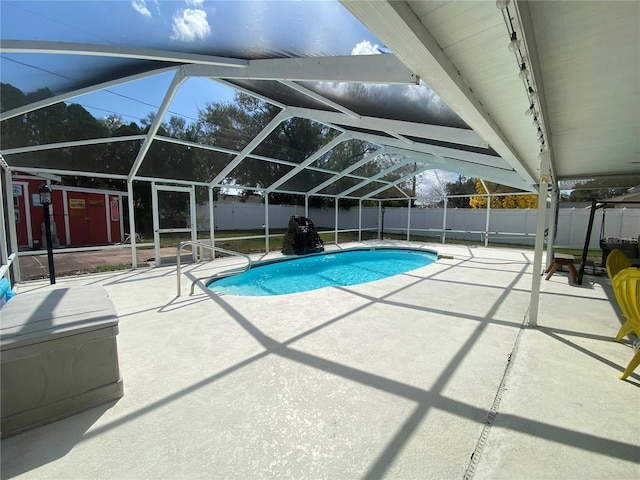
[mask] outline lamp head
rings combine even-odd
[[[50,205],[51,203],[51,191],[50,187],[46,184],[42,184],[39,190],[40,202],[43,205]]]

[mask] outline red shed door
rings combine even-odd
[[[105,195],[81,192],[67,191],[67,199],[69,216],[70,244],[75,246],[96,245],[103,245],[108,243],[107,234],[107,210],[108,206],[105,200]]]
[[[70,235],[69,244],[73,246],[81,246],[90,244],[90,219],[88,215],[88,209],[87,194],[79,192],[67,191],[67,198],[69,217],[69,227]]]
[[[107,218],[108,210],[109,206],[107,202],[104,194],[91,194],[87,194],[87,206],[89,221],[89,243],[92,245],[104,245],[108,243]]]

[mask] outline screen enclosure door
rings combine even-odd
[[[156,266],[175,264],[177,262],[176,253],[178,242],[191,240],[196,242],[197,238],[195,192],[194,187],[187,187],[163,185],[152,183],[153,201],[153,219],[155,254],[155,262]],[[185,247],[184,252],[189,252],[188,257],[182,256],[182,261],[196,261],[196,248]]]

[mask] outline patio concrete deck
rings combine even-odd
[[[28,296],[30,291],[81,285],[104,285],[120,317],[119,354],[125,394],[119,401],[2,441],[2,478],[128,479],[153,478],[326,478],[330,479],[383,478],[413,479],[424,478],[640,478],[640,371],[623,381],[617,379],[633,355],[630,345],[611,342],[621,324],[606,277],[585,277],[584,286],[570,286],[565,272],[543,281],[538,329],[525,327],[532,276],[533,251],[432,244],[428,246],[449,257],[423,268],[373,283],[274,297],[217,296],[197,286],[195,296],[187,296],[191,280],[228,267],[232,259],[185,266],[181,297],[176,298],[175,266],[63,278],[53,287],[45,280],[21,284],[17,292]]]

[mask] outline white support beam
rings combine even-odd
[[[11,169],[8,164],[0,152],[0,167],[4,170],[8,172],[12,170]]]
[[[215,247],[215,221],[216,217],[215,212],[215,208],[214,191],[213,187],[208,187],[209,212],[209,233],[212,247]],[[211,253],[212,257],[210,258],[215,259],[215,250],[212,250]]]
[[[417,143],[416,142],[405,137],[404,136],[397,133],[386,131],[388,132],[383,132],[390,135],[408,144],[409,145],[414,145]]]
[[[413,11],[408,2],[384,0],[372,1],[340,0],[342,4],[387,46],[406,65],[420,76],[447,105],[456,113],[495,150],[528,185],[528,190],[537,183],[534,173],[530,171],[501,130],[469,87],[461,73]]]
[[[231,68],[227,66],[208,66],[204,62],[186,61],[184,63],[199,64],[186,66],[186,76],[235,79],[305,81],[348,82],[387,84],[419,84],[419,78],[392,54],[375,55],[281,58],[249,60],[245,68]]]
[[[339,244],[339,235],[338,231],[339,227],[339,197],[335,197],[334,208],[334,242],[336,246]]]
[[[181,68],[176,73],[164,97],[160,107],[153,121],[150,126],[146,137],[130,170],[128,176],[130,182],[136,175],[141,166],[144,159],[153,141],[154,137],[161,125],[164,117],[168,110],[175,95],[180,87],[187,79],[184,75]]]
[[[19,250],[16,224],[15,221],[15,208],[12,201],[13,193],[13,187],[12,172],[6,170],[5,175],[7,194],[9,203],[7,206],[8,214],[9,218],[5,219],[6,223],[8,220],[8,231],[9,235],[8,243],[9,252],[18,254]],[[20,261],[13,261],[12,266],[15,281],[19,280],[21,276]],[[2,225],[7,225],[3,221]],[[30,209],[26,209],[27,213]]]
[[[132,260],[131,261],[132,265],[132,269],[137,269],[136,237],[135,220],[135,202],[133,189],[133,185],[132,181],[128,180],[127,183],[128,200],[129,222],[130,239]]]
[[[13,193],[9,196],[9,187],[7,186],[5,191],[5,179],[12,174],[7,171],[0,171],[0,225],[2,225],[2,230],[0,233],[0,265],[7,265],[9,262],[9,246],[7,242],[7,236],[5,233],[5,225],[7,225],[4,215],[4,204],[5,192],[7,192],[6,196],[7,200],[13,199]],[[3,275],[0,275],[0,280],[2,280]],[[11,187],[11,191],[13,192],[13,187]]]
[[[13,186],[9,184],[12,182],[10,178],[11,174],[8,170],[0,170],[0,225],[3,225],[0,229],[0,265],[7,265],[9,257],[9,247],[7,241],[7,236],[5,232],[5,226],[9,227],[5,220],[4,209],[5,211],[4,203],[5,195],[8,201],[13,195]],[[14,211],[8,211],[8,215],[14,215]],[[0,280],[2,279],[3,275],[0,275]],[[9,191],[12,191],[11,195],[9,195]],[[8,208],[8,210],[14,210],[9,208]],[[7,270],[7,276],[9,273]],[[6,188],[6,194],[5,191],[5,186]]]
[[[269,97],[262,95],[240,86],[234,84],[228,81],[222,79],[214,78],[208,78],[213,82],[233,89],[246,94],[250,96],[261,100],[265,102],[283,109],[287,108],[286,104],[279,102]]]
[[[413,162],[414,160],[410,158],[406,158],[385,169],[370,177],[356,185],[342,192],[340,195],[348,195],[373,182],[381,178],[402,166]]]
[[[479,179],[487,195],[486,217],[485,218],[485,233],[484,246],[488,248],[489,238],[490,215],[491,209],[491,195],[488,189],[484,180],[483,179]]]
[[[454,158],[492,168],[501,169],[507,171],[512,171],[508,165],[499,157],[452,148],[429,144],[417,143],[410,147],[394,139],[389,141],[399,146],[396,148],[391,144],[388,149],[390,152],[399,151],[420,151],[431,154],[440,158]]]
[[[410,148],[402,142],[394,138],[387,138],[359,132],[350,131],[352,137],[378,144],[387,145],[390,151],[403,152],[407,155],[420,158],[427,154],[435,156],[434,163],[440,169],[470,176],[482,178],[498,183],[527,191],[532,191],[532,186],[527,183],[514,171],[506,164],[500,165],[500,158],[449,148],[426,144],[417,143]]]
[[[315,153],[311,155],[296,167],[281,177],[267,188],[266,192],[269,193],[273,191],[290,179],[302,171],[321,157],[329,152],[338,145],[350,137],[346,134],[341,134],[326,144]]]
[[[353,127],[383,132],[392,132],[399,135],[405,135],[446,142],[483,148],[487,148],[487,143],[473,130],[412,122],[364,116],[354,117],[343,113],[324,111],[298,107],[291,107],[292,115],[298,117],[331,124],[337,124],[344,127]],[[402,138],[405,143],[408,139]]]
[[[358,206],[358,241],[362,241],[362,209],[363,203],[362,199],[359,199]]]
[[[150,177],[137,175],[131,179],[134,180],[143,181],[151,183],[155,182],[160,183],[168,183],[178,185],[192,186],[191,185],[204,187],[208,187],[211,185],[207,182],[197,181],[181,180],[170,178]]]
[[[374,197],[378,194],[390,188],[395,187],[397,188],[397,185],[412,178],[413,177],[422,173],[427,170],[433,168],[429,165],[418,169],[398,179],[390,184],[380,188],[362,197],[364,199],[369,199]],[[408,195],[405,194],[404,197],[408,199]]]
[[[281,80],[280,83],[309,97],[346,115],[353,118],[360,118],[360,115],[353,111],[307,88],[292,81],[285,81]]]
[[[410,242],[411,224],[412,199],[408,199],[407,214],[407,235],[406,240]]]
[[[161,135],[157,135],[153,138],[158,141],[162,141],[167,143],[171,143],[189,147],[229,154],[232,155],[237,155],[240,153],[238,151],[220,147],[208,145],[196,142],[189,141],[177,138],[170,137],[166,137]],[[143,139],[146,135],[142,135]]]
[[[178,67],[165,67],[134,75],[129,76],[79,89],[54,96],[35,102],[4,112],[0,113],[0,121],[2,121],[40,109],[61,102],[65,101],[98,91],[153,76],[173,71]]]
[[[216,186],[222,182],[244,159],[282,122],[291,117],[289,110],[285,109],[278,113],[248,145],[239,153],[237,157],[226,166],[222,170],[210,183],[211,186]]]
[[[444,202],[443,217],[443,221],[441,243],[444,244],[446,243],[446,235],[447,213],[448,199],[445,195]]]
[[[249,64],[248,60],[172,51],[168,50],[159,50],[144,48],[67,42],[56,42],[33,40],[3,40],[0,46],[0,53],[42,54],[59,54],[108,57],[115,58],[126,58],[138,60],[148,60],[179,63],[180,64],[198,64],[212,66],[223,66],[235,69],[246,69]]]
[[[307,193],[312,196],[328,186],[334,183],[348,174],[356,170],[362,166],[378,157],[386,152],[386,149],[383,147],[371,153],[366,155],[360,160],[352,165],[337,173],[331,178],[320,184],[312,189]]]
[[[223,153],[235,156],[239,155],[240,151],[230,149],[221,147],[213,146],[175,138],[156,135],[153,140],[186,146],[188,147]],[[289,166],[293,167],[297,167],[299,164],[289,161],[261,155],[252,154],[248,154],[247,158]],[[334,174],[334,172],[325,168],[315,167],[308,167],[308,169],[324,173]],[[145,135],[141,135],[141,138],[145,138]]]
[[[91,139],[45,144],[14,148],[0,150],[0,154],[5,155],[9,155],[57,149],[69,148],[79,146],[95,145],[99,144],[112,143],[131,141],[143,140],[147,137],[144,135],[137,135]]]
[[[264,205],[265,227],[265,252],[267,255],[270,251],[269,232],[270,228],[269,209],[269,197],[268,192],[264,191]]]
[[[530,300],[528,324],[532,327],[537,327],[537,323],[539,308],[539,301],[542,271],[542,260],[544,245],[544,235],[546,215],[548,183],[550,179],[550,155],[548,150],[544,150],[541,155],[540,168],[540,179],[538,201],[537,223],[536,228],[535,247],[532,277],[532,283]]]
[[[558,213],[559,194],[560,193],[557,182],[553,181],[552,184],[553,186],[551,195],[550,212],[547,234],[547,253],[545,270],[552,265],[555,248],[556,229]]]
[[[123,180],[127,180],[127,174],[109,174],[98,172],[91,172],[72,170],[54,169],[50,168],[32,167],[19,167],[19,168],[19,172],[30,173],[37,175],[42,173],[47,174],[66,176],[73,176],[90,177]]]

